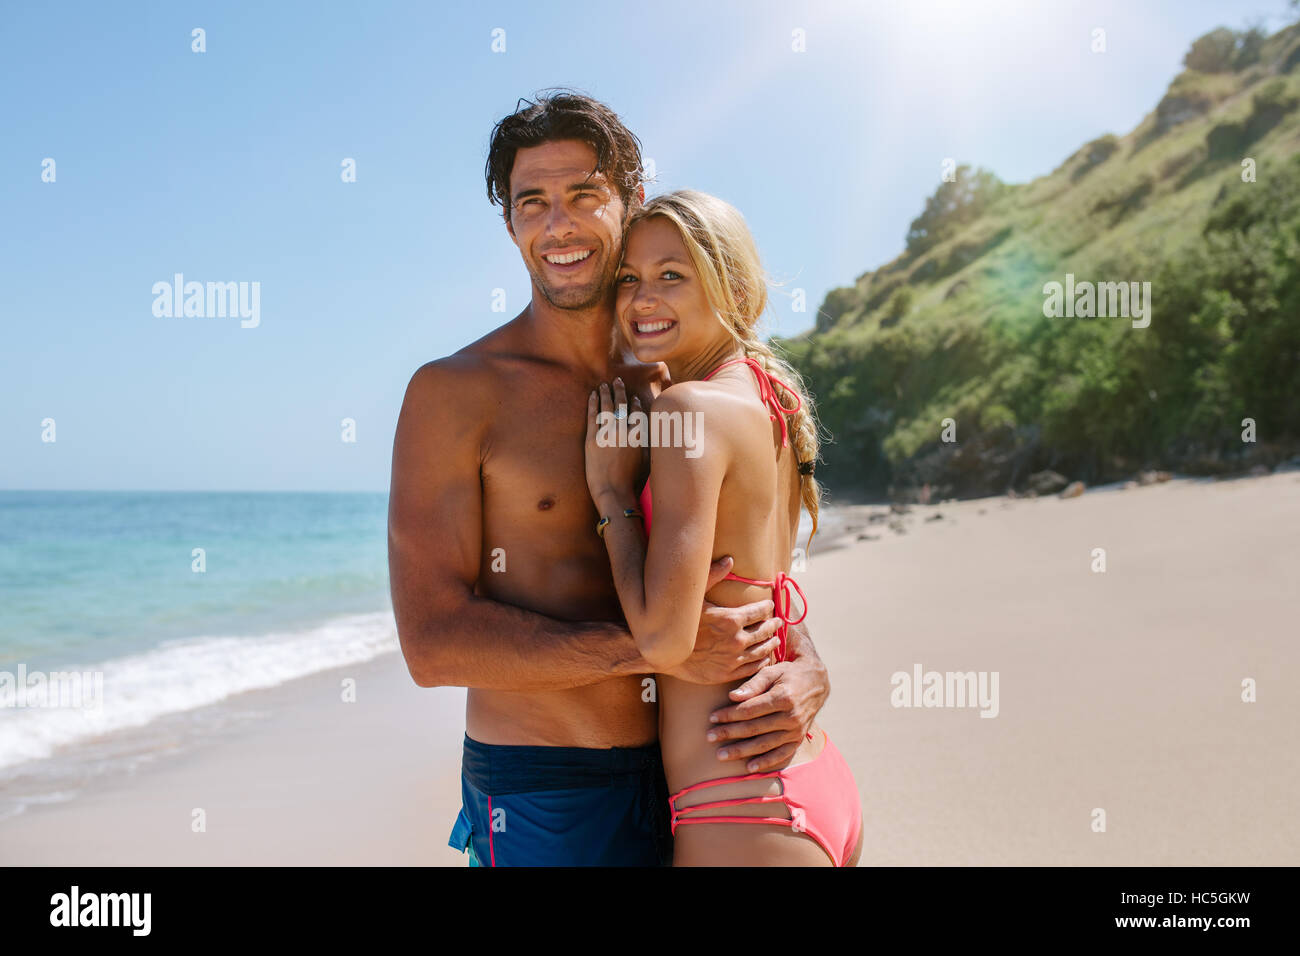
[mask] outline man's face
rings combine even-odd
[[[518,150],[510,178],[511,198],[507,227],[535,284],[551,305],[565,310],[594,308],[607,298],[622,252],[622,231],[625,209],[619,195],[602,173],[595,172],[597,157],[595,150],[583,141],[563,140]]]

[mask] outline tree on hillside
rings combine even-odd
[[[919,255],[953,233],[960,227],[978,218],[1006,187],[992,172],[980,168],[972,173],[970,166],[965,164],[957,168],[954,181],[941,183],[934,195],[929,198],[921,215],[911,223],[906,239],[908,253]]]
[[[1240,70],[1258,61],[1266,33],[1257,26],[1242,33],[1220,27],[1195,40],[1182,61],[1187,68],[1202,73],[1220,73]]]
[[[1195,40],[1184,58],[1184,65],[1189,69],[1204,73],[1212,73],[1227,72],[1231,70],[1237,42],[1236,33],[1226,28],[1220,27]]]

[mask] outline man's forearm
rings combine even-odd
[[[420,686],[456,686],[515,691],[556,690],[589,685],[616,676],[651,672],[626,628],[620,622],[566,622],[471,594],[464,602],[419,624],[398,620],[399,639],[411,676]]]

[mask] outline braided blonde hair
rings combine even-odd
[[[741,212],[720,198],[694,190],[679,190],[654,197],[628,217],[627,227],[653,216],[662,216],[677,226],[710,304],[745,355],[786,384],[787,390],[799,398],[800,410],[793,415],[789,428],[790,442],[800,466],[800,497],[813,522],[808,541],[809,548],[817,529],[821,488],[810,471],[819,454],[819,435],[812,402],[800,374],[759,337],[757,326],[767,306],[767,287],[756,245]]]

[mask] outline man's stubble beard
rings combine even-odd
[[[577,287],[569,287],[562,290],[554,290],[548,286],[540,269],[532,272],[533,281],[549,304],[554,308],[578,311],[597,307],[613,299],[613,282],[619,261],[611,254],[606,260],[601,274],[589,285]]]

